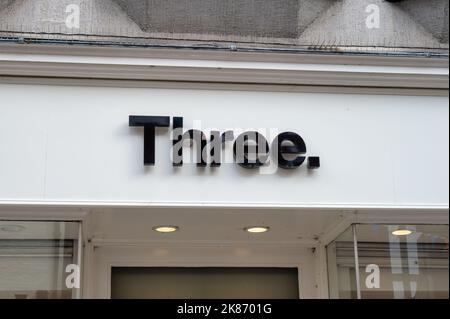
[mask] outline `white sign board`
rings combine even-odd
[[[194,90],[15,85],[1,84],[0,92],[0,201],[55,201],[157,203],[196,203],[326,205],[448,205],[449,183],[449,117],[448,98],[442,97],[300,93]],[[227,130],[267,129],[266,137],[270,143],[275,136],[271,132],[296,132],[304,138],[309,155],[320,156],[321,168],[309,171],[306,166],[295,170],[279,169],[272,173],[262,174],[257,170],[247,170],[235,164],[224,164],[219,168],[200,168],[193,164],[185,164],[181,167],[173,167],[171,159],[171,140],[168,130],[157,130],[155,166],[143,166],[143,130],[129,126],[129,115],[184,117],[184,129],[200,128],[206,132],[210,129]],[[232,143],[224,149],[226,154],[232,154]]]

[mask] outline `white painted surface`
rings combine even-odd
[[[399,74],[422,75],[440,75],[444,76],[449,74],[448,69],[437,67],[431,67],[425,68],[418,66],[397,66],[395,67],[383,65],[331,64],[306,63],[270,62],[261,63],[258,61],[226,61],[214,60],[182,59],[182,60],[158,58],[141,58],[94,56],[62,55],[34,54],[26,54],[6,53],[0,52],[0,61],[5,62],[12,62],[53,63],[61,65],[66,64],[93,65],[134,66],[169,67],[198,68],[212,68],[234,70],[268,70],[301,71],[336,72],[353,72],[356,74],[369,72],[373,74]]]
[[[71,48],[71,51],[64,51],[59,47],[49,46],[44,47],[28,46],[25,51],[23,46],[0,46],[0,75],[5,76],[34,77],[34,83],[44,84],[44,80],[36,80],[36,77],[50,78],[55,77],[74,80],[81,79],[86,86],[86,79],[113,79],[117,87],[117,80],[142,80],[137,86],[148,85],[148,81],[204,82],[210,85],[215,83],[222,87],[227,83],[239,84],[241,90],[244,83],[248,84],[281,85],[277,90],[298,89],[298,85],[314,85],[368,88],[414,88],[413,95],[424,94],[416,88],[446,90],[449,85],[448,59],[398,58],[392,61],[388,58],[360,56],[308,55],[298,55],[286,54],[269,56],[253,54],[238,55],[202,53],[182,53],[178,50],[155,51],[151,50],[130,52],[114,49],[107,50]],[[438,93],[448,96],[448,92],[444,91]]]
[[[0,89],[0,201],[75,201],[187,203],[282,204],[304,205],[325,204],[364,205],[411,205],[448,206],[448,127],[448,99],[444,97],[259,92],[231,91],[67,87],[1,84]],[[192,128],[193,120],[201,120],[203,128],[278,128],[280,132],[290,130],[300,134],[305,138],[310,155],[320,155],[323,167],[317,171],[308,172],[305,167],[293,172],[280,171],[271,175],[261,175],[248,172],[231,163],[213,171],[200,169],[187,165],[175,170],[171,165],[169,154],[169,133],[163,130],[157,139],[157,165],[153,168],[144,168],[142,161],[143,137],[142,131],[127,127],[129,114],[185,116],[185,129]]]

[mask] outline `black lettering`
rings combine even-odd
[[[211,134],[210,149],[211,163],[211,167],[219,167],[221,166],[222,158],[221,160],[222,154],[222,146],[221,133],[218,131],[212,131]]]
[[[207,145],[206,135],[201,131],[192,129],[188,131],[183,135],[183,140],[185,139],[189,139],[193,142],[193,146],[196,147],[196,156],[197,166],[200,167],[206,167],[207,165],[206,159],[204,159],[203,152]],[[181,153],[182,155],[182,150]]]
[[[292,160],[286,160],[283,155],[286,154],[294,155],[297,154],[306,154],[307,150],[306,145],[302,137],[296,133],[290,132],[284,132],[277,136],[273,143],[273,148],[277,149],[278,155],[278,167],[285,169],[294,169],[299,167],[303,164],[306,159],[306,156],[299,156]],[[286,142],[290,142],[293,146],[285,146]]]
[[[170,117],[156,116],[129,116],[129,127],[144,127],[144,166],[155,166],[155,127],[170,127]]]
[[[184,135],[183,128],[183,117],[174,117],[173,120],[173,157],[172,162],[173,160],[173,166],[182,166],[183,164],[183,133]]]
[[[236,163],[243,167],[247,169],[251,169],[258,168],[262,166],[267,162],[269,155],[269,145],[265,137],[261,134],[257,132],[245,132],[239,136],[236,140],[234,144],[234,154]]]

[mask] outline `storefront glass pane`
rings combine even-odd
[[[449,299],[449,242],[449,225],[355,225],[327,247],[328,258],[330,298],[395,299]],[[356,246],[357,255],[353,253]],[[359,268],[358,274],[354,271]]]
[[[356,225],[358,252],[361,282],[360,280],[361,295],[363,299],[449,299],[449,268],[448,258],[449,248],[448,244],[449,232],[447,225]]]
[[[328,269],[328,273],[330,292],[330,297],[333,299],[357,299],[357,289],[355,267],[355,250],[352,226],[334,241],[328,245],[327,249]]]
[[[80,297],[79,276],[80,272],[79,263],[79,223],[73,222],[44,222],[0,221],[0,299],[68,299]]]

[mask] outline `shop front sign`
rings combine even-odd
[[[235,163],[246,169],[252,169],[259,168],[269,163],[271,157],[275,160],[278,166],[283,169],[297,169],[306,163],[308,169],[318,169],[320,165],[320,156],[307,156],[307,147],[305,141],[299,134],[292,132],[283,132],[277,135],[270,145],[264,134],[256,131],[246,131],[236,136],[234,131],[230,130],[222,132],[213,130],[209,134],[209,139],[203,131],[195,129],[184,130],[183,123],[183,117],[172,117],[172,147],[171,151],[173,166],[183,166],[183,145],[186,140],[191,141],[196,150],[196,164],[200,167],[219,167],[223,164],[222,155],[226,143],[233,143],[233,154]],[[144,132],[144,166],[155,166],[156,143],[156,128],[169,128],[171,120],[170,116],[129,116],[129,127],[142,127]]]

